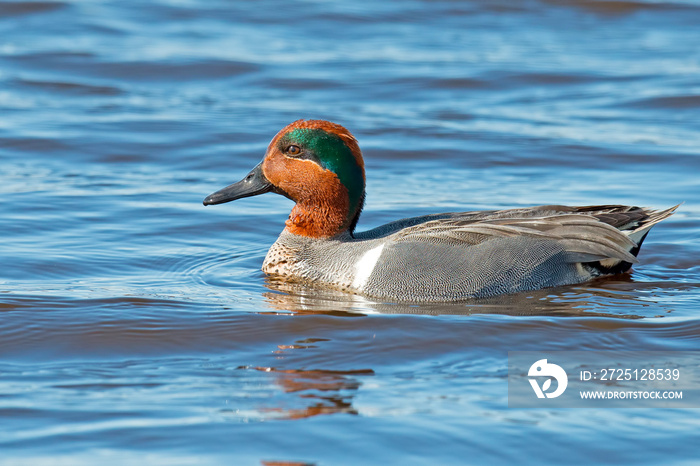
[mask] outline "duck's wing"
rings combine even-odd
[[[557,242],[567,253],[567,260],[571,262],[588,262],[612,259],[633,263],[638,262],[635,255],[641,242],[651,226],[670,216],[678,206],[662,211],[655,211],[639,207],[607,205],[578,207],[556,206],[542,206],[524,209],[484,212],[452,213],[443,218],[428,221],[402,229],[389,237],[393,242],[431,242],[467,246],[480,244],[493,238],[529,238]]]

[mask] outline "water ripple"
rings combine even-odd
[[[312,464],[408,462],[510,464],[531,457],[544,464],[587,455],[603,463],[692,463],[697,458],[697,414],[691,410],[544,410],[507,409],[508,351],[617,350],[695,351],[700,346],[700,208],[697,45],[700,41],[700,9],[695,1],[597,0],[346,2],[293,2],[266,0],[255,6],[227,1],[89,2],[0,1],[0,219],[0,446],[3,464],[183,463],[256,464],[283,461]],[[259,267],[293,206],[288,199],[270,194],[212,208],[200,204],[206,195],[244,176],[260,159],[276,130],[297,118],[327,118],[344,124],[357,136],[366,159],[368,192],[361,230],[403,217],[439,212],[507,208],[543,204],[634,204],[663,208],[685,201],[676,214],[651,232],[632,273],[583,284],[485,300],[438,304],[389,303],[265,278]]]
[[[69,2],[49,1],[51,2],[31,1],[24,1],[20,2],[10,1],[5,1],[0,4],[0,18],[18,16],[32,14],[37,14],[49,12],[69,7]]]

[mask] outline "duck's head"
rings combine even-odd
[[[242,198],[272,192],[284,195],[296,203],[286,223],[286,230],[294,234],[315,238],[329,238],[345,232],[352,234],[363,206],[365,193],[365,179],[363,158],[357,142],[350,132],[341,125],[322,120],[297,120],[284,128],[272,139],[262,162],[240,181],[209,195],[204,201],[204,205],[220,204]]]

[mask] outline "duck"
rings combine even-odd
[[[500,210],[440,213],[397,220],[367,231],[355,231],[365,200],[365,169],[363,156],[356,138],[342,125],[323,120],[301,119],[289,124],[276,134],[269,145],[262,161],[241,180],[211,194],[203,200],[205,207],[271,192],[285,196],[295,203],[281,233],[269,250],[262,264],[262,271],[273,279],[324,287],[387,302],[453,302],[582,283],[601,276],[627,272],[636,263],[640,248],[651,227],[672,215],[678,206],[659,211],[637,206],[613,205],[570,206],[550,205]]]

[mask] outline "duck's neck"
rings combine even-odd
[[[294,234],[317,239],[330,238],[346,232],[352,233],[363,206],[364,196],[364,182],[353,187],[352,191],[347,188],[334,173],[326,171],[322,182],[304,185],[305,189],[297,190],[296,203],[286,223],[286,231]],[[360,191],[359,196],[356,191],[358,187]]]
[[[349,223],[347,219],[348,215],[347,195],[343,198],[337,199],[326,199],[322,202],[307,203],[303,202],[299,202],[294,206],[286,223],[286,231],[298,235],[318,239],[334,237],[348,229]]]
[[[314,191],[312,195],[302,199],[298,199],[287,220],[285,230],[293,234],[318,239],[330,238],[345,233],[352,235],[364,203],[364,191],[356,202],[352,206],[347,188],[339,183],[328,183]]]

